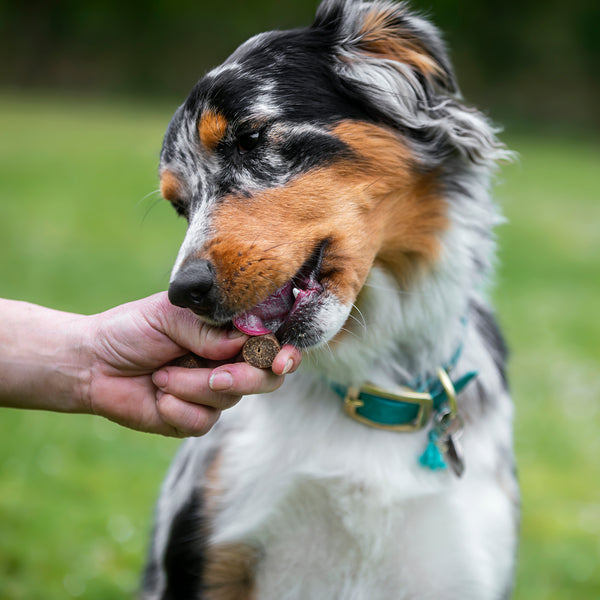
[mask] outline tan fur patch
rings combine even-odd
[[[254,572],[258,556],[257,550],[245,544],[222,544],[224,545],[208,546],[205,552],[205,563],[202,575],[204,598],[208,600],[254,600]],[[218,453],[206,470],[203,501],[204,509],[204,515],[208,525],[212,521],[219,509],[219,502],[223,491],[220,479],[220,472],[222,465],[222,454]]]
[[[206,565],[203,575],[203,597],[207,600],[254,600],[255,596],[254,573],[258,557],[255,549],[245,544],[224,544],[219,546],[209,547],[206,552]]]
[[[228,124],[227,119],[221,114],[209,109],[202,114],[198,124],[198,129],[201,142],[208,150],[214,150],[221,141],[225,135]]]
[[[213,518],[218,509],[219,498],[223,492],[219,476],[222,463],[222,454],[218,453],[207,468],[205,472],[205,477],[203,501],[204,508],[202,508],[209,519]]]
[[[182,186],[180,181],[174,173],[168,170],[166,170],[161,173],[160,180],[160,191],[163,198],[171,202],[181,199],[182,191]]]
[[[391,130],[361,122],[347,121],[336,127],[334,133],[356,151],[357,157],[338,161],[330,166],[315,169],[294,179],[284,187],[265,190],[251,198],[227,197],[216,209],[213,222],[216,235],[202,251],[202,257],[210,259],[215,266],[219,285],[228,308],[233,311],[246,310],[261,301],[291,278],[323,240],[329,240],[322,267],[323,285],[343,302],[353,302],[361,288],[374,261],[384,264],[404,286],[422,267],[434,261],[439,249],[437,234],[447,226],[445,202],[436,188],[434,175],[418,172],[409,150]]]
[[[375,260],[388,268],[404,287],[420,268],[436,261],[439,251],[439,233],[448,227],[448,219],[446,202],[437,186],[437,173],[422,173],[417,170],[408,149],[402,145],[391,131],[364,123],[344,122],[336,128],[335,133],[368,161],[364,171],[375,178],[369,191],[378,201],[378,212],[384,214],[382,237],[382,242]]]
[[[405,63],[416,69],[427,76],[438,76],[442,74],[442,69],[434,59],[424,51],[420,42],[408,32],[401,32],[394,22],[395,18],[393,11],[386,11],[379,8],[373,8],[366,14],[361,32],[361,40],[359,46],[365,53]]]

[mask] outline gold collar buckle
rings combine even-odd
[[[358,422],[377,429],[398,432],[414,432],[422,429],[427,425],[433,411],[433,399],[430,393],[414,391],[408,388],[399,388],[397,392],[391,392],[370,384],[366,384],[359,388],[353,387],[348,388],[344,401],[344,410],[349,417]],[[365,406],[365,402],[360,397],[364,395],[368,395],[394,402],[416,405],[419,409],[417,415],[413,421],[394,425],[377,422],[358,413],[357,410]]]

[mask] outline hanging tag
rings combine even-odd
[[[437,444],[443,456],[445,461],[450,467],[456,476],[460,477],[464,474],[465,466],[464,456],[459,439],[461,437],[463,429],[463,422],[462,418],[448,407],[443,407],[436,416],[434,428],[438,437]]]
[[[455,474],[459,479],[464,473],[465,467],[464,456],[460,442],[457,435],[449,435],[444,441],[444,457],[447,463]]]

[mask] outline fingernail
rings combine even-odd
[[[212,374],[209,379],[209,386],[212,391],[217,391],[219,392],[227,390],[231,388],[233,384],[233,378],[231,374],[227,371],[217,371]]]
[[[165,371],[157,371],[152,374],[152,380],[155,386],[159,388],[163,388],[167,385],[168,379],[168,373]]]
[[[290,372],[292,369],[294,365],[294,363],[293,359],[289,358],[287,361],[283,371],[282,370],[282,375],[284,375]]]

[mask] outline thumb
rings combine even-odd
[[[209,360],[226,360],[239,353],[248,336],[235,329],[228,330],[215,327],[203,321],[190,310],[175,306],[170,303],[166,292],[161,292],[149,298],[152,304],[152,309],[147,318],[153,327],[168,337],[179,346]]]

